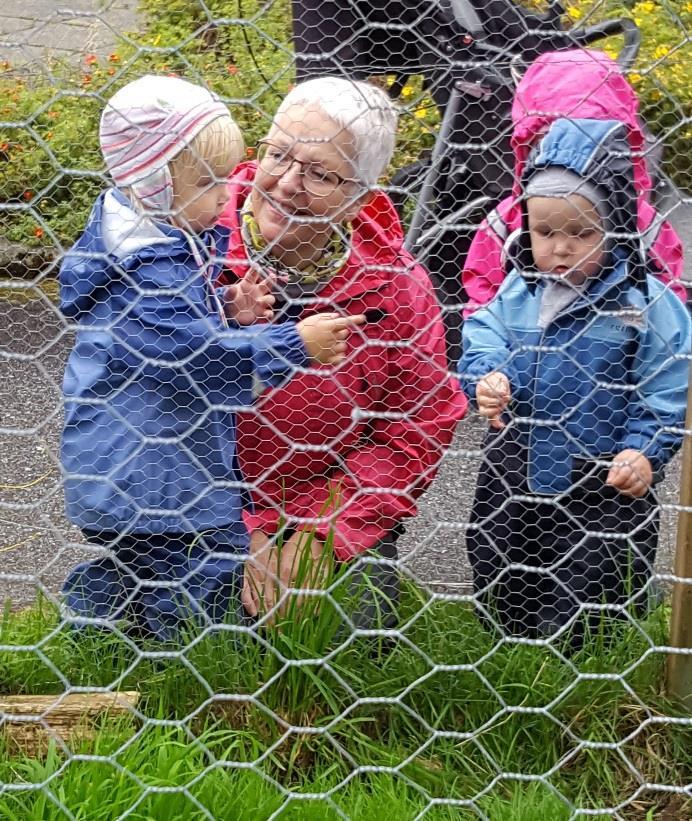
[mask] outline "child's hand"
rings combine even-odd
[[[365,323],[366,317],[362,315],[343,316],[336,313],[318,313],[298,323],[297,330],[301,337],[310,358],[321,364],[337,365],[344,359],[346,350],[346,340],[353,327]]]
[[[276,300],[272,292],[272,286],[275,279],[270,276],[265,276],[254,268],[236,283],[228,286],[225,292],[225,306],[226,316],[240,325],[250,325],[259,320],[270,321],[273,317],[273,306]]]
[[[635,498],[643,497],[648,491],[653,481],[653,471],[649,460],[640,452],[633,449],[625,449],[615,456],[605,484],[612,486],[622,493]]]
[[[508,379],[502,372],[491,372],[479,381],[476,388],[476,400],[480,414],[489,420],[490,427],[501,430],[505,425],[501,418],[502,413],[509,403],[511,396],[511,387]]]

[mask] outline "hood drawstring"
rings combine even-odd
[[[224,328],[228,328],[229,324],[223,303],[216,289],[212,278],[214,267],[218,260],[216,243],[213,236],[209,234],[209,246],[204,245],[204,256],[198,245],[199,238],[195,237],[187,231],[183,231],[201,275],[205,281],[207,306],[211,312],[217,314]]]

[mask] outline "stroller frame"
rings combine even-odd
[[[445,318],[450,368],[455,368],[460,354],[461,314],[465,299],[461,283],[461,267],[478,222],[471,218],[492,209],[512,188],[513,156],[509,142],[511,131],[511,106],[516,80],[524,67],[542,53],[589,45],[614,35],[624,35],[624,45],[617,60],[625,72],[633,66],[639,51],[640,32],[633,20],[616,19],[569,31],[562,28],[563,7],[555,1],[544,15],[529,12],[507,0],[385,0],[377,6],[370,0],[293,0],[293,28],[298,81],[329,73],[361,80],[376,74],[395,74],[390,93],[396,98],[412,74],[423,74],[425,87],[440,111],[441,123],[432,151],[423,154],[418,161],[394,173],[389,192],[402,218],[408,201],[415,198],[406,235],[406,247],[429,269]]]

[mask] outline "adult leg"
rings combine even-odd
[[[351,561],[347,570],[347,576],[344,581],[348,615],[357,629],[390,629],[396,626],[398,619],[398,608],[400,596],[400,578],[397,566],[398,557],[397,542],[404,531],[403,526],[399,525],[375,546]]]

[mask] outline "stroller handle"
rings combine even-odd
[[[624,35],[624,45],[616,60],[624,72],[630,71],[633,67],[639,52],[641,41],[641,33],[635,22],[627,18],[621,18],[604,21],[582,29],[577,29],[564,33],[575,44],[585,46],[615,35]]]

